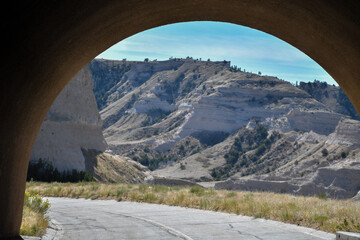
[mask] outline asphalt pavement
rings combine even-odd
[[[126,202],[117,202],[113,200],[93,200],[58,198],[49,198],[51,205],[48,215],[50,218],[50,226],[46,234],[42,239],[74,239],[78,240],[83,239],[99,239],[103,240],[108,239],[114,240],[115,239],[149,239],[160,240],[165,239],[208,240],[215,239],[224,240],[228,239],[261,240],[308,240],[335,239],[335,234],[331,234],[304,227],[268,220],[217,212],[172,206],[142,203]]]

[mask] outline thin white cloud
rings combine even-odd
[[[132,36],[115,45],[99,56],[106,58],[126,58],[130,60],[142,60],[147,57],[159,59],[166,59],[172,56],[177,57],[182,57],[191,56],[195,58],[199,58],[217,60],[230,60],[235,64],[244,68],[265,72],[276,69],[276,72],[272,71],[273,75],[281,75],[290,78],[294,78],[297,76],[302,79],[306,78],[310,81],[320,76],[324,79],[332,79],[323,69],[305,54],[285,42],[270,35],[240,26],[220,25],[228,28],[226,34],[222,34],[216,28],[220,29],[218,23],[204,23],[207,28],[214,26],[209,33],[199,27],[202,23],[195,23],[196,27],[202,31],[197,31],[192,28],[192,32],[186,31],[186,26],[192,26],[191,23],[183,23],[178,31],[173,30],[171,25],[160,28],[152,29]],[[229,30],[233,29],[241,29],[233,33]]]
[[[172,56],[185,56],[183,55],[209,57],[221,59],[222,58],[238,58],[270,60],[291,62],[295,62],[300,60],[305,61],[308,57],[296,49],[290,46],[286,48],[282,46],[272,46],[263,39],[260,41],[255,37],[249,37],[245,40],[243,39],[240,41],[233,37],[222,37],[218,38],[210,37],[194,38],[192,39],[187,36],[170,36],[166,35],[158,36],[150,34],[146,34],[145,36],[126,39],[115,45],[107,51],[126,51],[130,50],[135,52],[139,52]]]

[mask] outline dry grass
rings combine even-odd
[[[82,151],[87,160],[87,170],[93,175],[95,179],[102,182],[117,183],[141,183],[146,176],[144,172],[148,169],[136,162],[130,162],[121,157],[116,157],[106,153],[95,151],[97,150],[88,150],[82,149]]]
[[[222,190],[205,189],[198,187],[176,187],[118,184],[103,184],[96,182],[71,184],[69,183],[44,183],[32,182],[27,184],[27,191],[33,194],[39,194],[45,196],[79,198],[102,199],[114,199],[118,201],[130,201],[154,203],[187,207],[232,213],[280,221],[299,225],[334,233],[338,230],[356,232],[360,232],[360,203],[349,200],[334,200],[321,197],[304,197],[285,194],[281,194],[258,192],[234,192]]]
[[[45,216],[46,211],[49,209],[50,205],[47,200],[43,200],[40,196],[36,195],[32,195],[27,192],[25,194],[22,222],[20,232],[21,235],[32,236],[40,236],[44,234],[48,225],[48,220]]]

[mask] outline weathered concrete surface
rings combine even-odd
[[[124,202],[118,202],[111,200],[89,200],[81,199],[49,198],[51,205],[49,216],[53,221],[56,221],[56,228],[59,229],[56,234],[52,233],[43,239],[75,239],[79,240],[84,239],[185,239],[189,240],[194,239],[243,239],[250,240],[254,239],[301,240],[307,240],[335,239],[335,235],[308,228],[267,220],[216,212],[186,208],[162,205],[142,203]]]
[[[360,233],[345,232],[339,231],[340,232],[336,232],[336,240],[360,240]]]
[[[5,37],[0,70],[3,80],[0,85],[0,111],[1,115],[0,130],[0,191],[3,195],[0,199],[0,238],[11,237],[19,235],[27,169],[33,144],[45,116],[55,98],[76,73],[96,56],[117,42],[139,32],[155,27],[176,22],[209,20],[229,22],[255,28],[274,35],[298,48],[317,62],[340,84],[358,111],[360,110],[360,71],[359,67],[360,57],[360,28],[359,1],[348,0],[340,1],[317,0],[291,1],[271,0],[267,1],[259,0],[182,0],[125,1],[109,0],[100,1],[94,0],[80,1],[49,1],[45,2],[31,1],[21,3],[17,1],[9,2],[4,6],[1,21],[2,33]]]

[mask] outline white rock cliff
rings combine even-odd
[[[36,139],[31,156],[31,161],[37,161],[41,159],[49,162],[60,171],[75,169],[79,171],[85,171],[85,159],[80,148],[89,149],[94,149],[100,151],[105,151],[107,146],[102,133],[102,121],[99,115],[94,95],[92,90],[93,86],[92,76],[89,67],[86,66],[69,82],[57,98],[50,109],[46,116]]]

